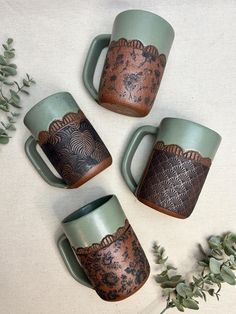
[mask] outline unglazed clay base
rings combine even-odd
[[[86,173],[79,181],[72,185],[67,187],[69,189],[77,188],[82,185],[88,181],[92,178],[94,177],[105,169],[109,167],[112,163],[112,158],[110,157],[108,158],[96,166],[95,166]]]
[[[183,216],[179,214],[176,212],[174,212],[170,210],[157,205],[156,204],[144,199],[140,198],[138,198],[139,201],[148,206],[160,212],[176,218],[183,219],[185,219],[189,216]]]
[[[138,110],[137,112],[137,106],[133,104],[122,102],[124,103],[115,103],[117,104],[106,103],[100,102],[99,104],[105,108],[117,113],[129,116],[138,117],[142,117],[146,116],[149,112],[149,108],[148,110],[146,106],[139,105]]]

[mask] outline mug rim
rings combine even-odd
[[[115,19],[116,19],[121,15],[124,13],[131,12],[131,11],[136,12],[141,12],[146,14],[151,15],[162,20],[164,22],[169,26],[175,36],[175,32],[173,26],[164,18],[157,14],[147,10],[137,9],[128,9],[130,10],[126,10],[121,12],[117,15]]]
[[[62,220],[62,224],[70,224],[75,222],[81,218],[82,218],[91,214],[95,211],[103,206],[108,203],[111,199],[115,198],[117,197],[113,194],[109,194],[109,195],[104,196],[97,199],[81,207],[73,212],[67,216]]]
[[[161,124],[165,121],[168,120],[172,120],[172,121],[174,120],[186,122],[190,124],[196,125],[197,126],[203,129],[209,131],[207,132],[213,133],[217,138],[218,136],[219,141],[223,140],[222,139],[221,135],[217,132],[212,129],[194,121],[182,118],[170,117],[166,117],[162,119],[160,124]]]
[[[24,117],[24,121],[23,119],[24,124],[26,124],[26,120],[29,119],[29,118],[34,112],[36,110],[40,107],[46,102],[50,99],[55,97],[61,94],[64,95],[70,95],[72,98],[72,96],[69,92],[65,91],[60,91],[62,92],[57,92],[50,95],[44,98],[35,104],[32,108],[28,110]]]

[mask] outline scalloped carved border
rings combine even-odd
[[[73,249],[77,255],[81,255],[88,254],[98,251],[108,246],[115,241],[129,229],[130,227],[129,221],[126,218],[125,223],[125,225],[121,227],[120,226],[114,234],[110,234],[106,236],[102,239],[100,243],[95,243],[88,247],[82,247],[74,248],[73,246]]]
[[[133,39],[135,40],[128,40],[124,38],[120,38],[119,40],[111,42],[109,47],[111,48],[116,47],[131,47],[137,49],[143,50],[144,54],[146,53],[151,55],[157,57],[159,56],[162,66],[165,67],[166,63],[166,56],[163,54],[159,54],[159,52],[157,48],[153,45],[149,45],[145,46],[144,45],[140,40]]]
[[[48,131],[43,131],[39,132],[38,139],[39,146],[45,143],[51,135],[53,135],[62,128],[67,125],[74,122],[79,123],[86,118],[83,112],[81,111],[77,112],[79,113],[72,112],[66,113],[61,120],[58,119],[51,122],[49,126]]]
[[[179,146],[175,144],[165,145],[163,141],[158,141],[155,146],[155,149],[158,150],[165,151],[171,153],[172,153],[178,156],[182,156],[188,159],[190,159],[198,162],[210,168],[212,161],[211,159],[207,157],[203,157],[199,152],[191,150],[185,151]]]

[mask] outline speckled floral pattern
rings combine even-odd
[[[121,104],[128,106],[131,105],[135,105],[136,110],[142,112],[149,112],[155,99],[159,87],[166,63],[166,58],[164,54],[160,54],[155,46],[145,46],[138,40],[133,40],[119,39],[121,40],[111,42],[106,58],[99,89],[99,102],[105,104],[107,103],[116,105]]]
[[[108,301],[116,301],[124,299],[139,289],[145,282],[149,276],[150,268],[146,256],[132,228],[126,219],[124,227],[119,228],[116,234],[107,236],[100,244],[95,244],[88,248],[78,248],[74,250],[82,266],[95,289],[101,298]]]

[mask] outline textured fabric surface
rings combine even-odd
[[[152,203],[154,207],[157,206],[167,209],[174,213],[178,214],[184,218],[189,216],[192,212],[196,203],[208,173],[209,168],[199,162],[180,156],[178,156],[172,153],[155,149],[153,152],[149,165],[140,185],[137,194],[138,198],[141,199],[146,200]]]
[[[235,229],[236,213],[235,202],[236,170],[236,108],[235,104],[236,68],[235,58],[236,54],[236,4],[234,0],[197,1],[155,0],[118,1],[44,0],[0,0],[0,36],[1,42],[10,37],[15,38],[16,58],[20,76],[27,72],[35,78],[37,85],[32,88],[31,97],[24,96],[24,107],[16,125],[17,129],[8,145],[0,147],[0,219],[1,223],[0,234],[0,314],[155,314],[160,313],[165,303],[153,278],[156,271],[151,251],[152,240],[156,240],[166,247],[167,253],[179,271],[188,274],[193,269],[197,250],[197,243],[203,243],[208,235]],[[212,165],[200,197],[192,215],[186,220],[179,220],[160,213],[140,203],[128,189],[119,172],[121,157],[132,133],[139,126],[146,124],[158,125],[162,117],[173,116],[189,119],[208,126],[222,134],[223,140]],[[174,27],[176,34],[155,103],[150,114],[142,120],[116,114],[97,105],[84,89],[81,77],[83,65],[90,43],[97,34],[110,33],[114,18],[119,12],[133,8],[150,10],[166,18]],[[131,297],[118,303],[103,302],[94,291],[79,284],[69,275],[57,250],[56,240],[61,233],[60,220],[84,204],[109,193],[116,194],[150,262],[151,274],[145,285]],[[65,90],[70,91],[108,148],[113,158],[113,165],[77,190],[62,190],[48,186],[39,176],[25,156],[23,147],[29,133],[23,124],[23,114],[37,102],[52,93]],[[236,314],[235,287],[224,285],[219,302],[212,298],[207,303],[201,302],[198,314]],[[144,162],[150,154],[151,138],[146,137],[136,155],[133,164],[133,171],[137,180],[145,167]],[[100,59],[95,78],[96,87],[104,63]],[[169,314],[177,313],[175,309],[170,309]]]

